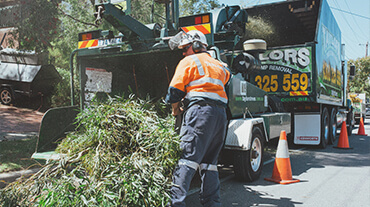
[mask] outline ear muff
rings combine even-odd
[[[194,53],[198,53],[201,52],[201,51],[203,47],[202,43],[199,41],[194,41],[192,44],[192,49]]]

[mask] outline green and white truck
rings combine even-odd
[[[260,56],[262,64],[261,70],[251,73],[250,82],[267,92],[269,96],[273,96],[275,110],[292,113],[292,128],[294,143],[305,145],[319,145],[324,148],[329,144],[333,144],[336,138],[337,129],[347,118],[348,111],[346,85],[347,87],[347,70],[344,52],[344,46],[341,40],[341,32],[326,0],[316,0],[314,1],[289,1],[252,7],[246,9],[250,19],[258,19],[263,22],[265,26],[262,31],[273,32],[266,39],[269,47],[267,51]],[[351,123],[351,119],[346,121],[347,125]]]

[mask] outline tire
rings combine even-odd
[[[0,102],[4,105],[9,105],[13,103],[14,101],[14,96],[12,94],[11,90],[8,88],[2,88],[0,91]]]
[[[319,146],[324,149],[325,149],[329,141],[329,133],[330,123],[328,109],[327,110],[326,106],[322,112],[321,117],[321,140]]]
[[[242,181],[251,182],[256,180],[260,177],[262,170],[263,164],[262,162],[264,147],[263,137],[261,129],[258,127],[254,127],[252,133],[252,142],[251,140],[250,150],[244,151],[234,151],[233,162],[234,172],[237,179]]]
[[[327,143],[331,144],[335,144],[334,143],[336,139],[337,131],[337,112],[336,108],[332,108],[330,115],[330,123],[329,127],[330,125],[329,132],[330,132],[329,135],[329,142]]]

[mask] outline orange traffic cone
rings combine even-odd
[[[365,134],[365,132],[363,119],[361,116],[359,127],[357,136],[358,135],[363,135],[367,136],[367,134]]]
[[[293,183],[300,182],[300,180],[292,178],[291,164],[290,161],[288,149],[288,145],[286,136],[286,132],[284,130],[282,131],[281,131],[277,150],[276,155],[274,167],[273,171],[272,176],[271,178],[265,178],[265,180],[274,182],[282,184],[288,184]]]
[[[349,149],[353,149],[349,147],[349,144],[347,130],[346,124],[345,120],[342,124],[341,130],[337,146],[333,148]]]

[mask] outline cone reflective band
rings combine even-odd
[[[78,49],[93,47],[98,46],[98,39],[94,39],[96,40],[92,40],[82,41],[78,42]]]
[[[290,96],[308,96],[308,92],[306,91],[290,91]]]
[[[265,180],[270,181],[281,184],[288,184],[293,183],[300,182],[300,180],[292,178],[292,174],[290,160],[289,156],[288,145],[286,135],[286,134],[285,130],[281,131],[276,154],[275,162],[273,170],[273,173],[271,178],[265,178]]]
[[[196,25],[184,27],[180,28],[186,33],[193,30],[197,30],[201,32],[206,35],[206,34],[210,34],[211,32],[211,25],[209,24],[203,24],[199,25]]]

